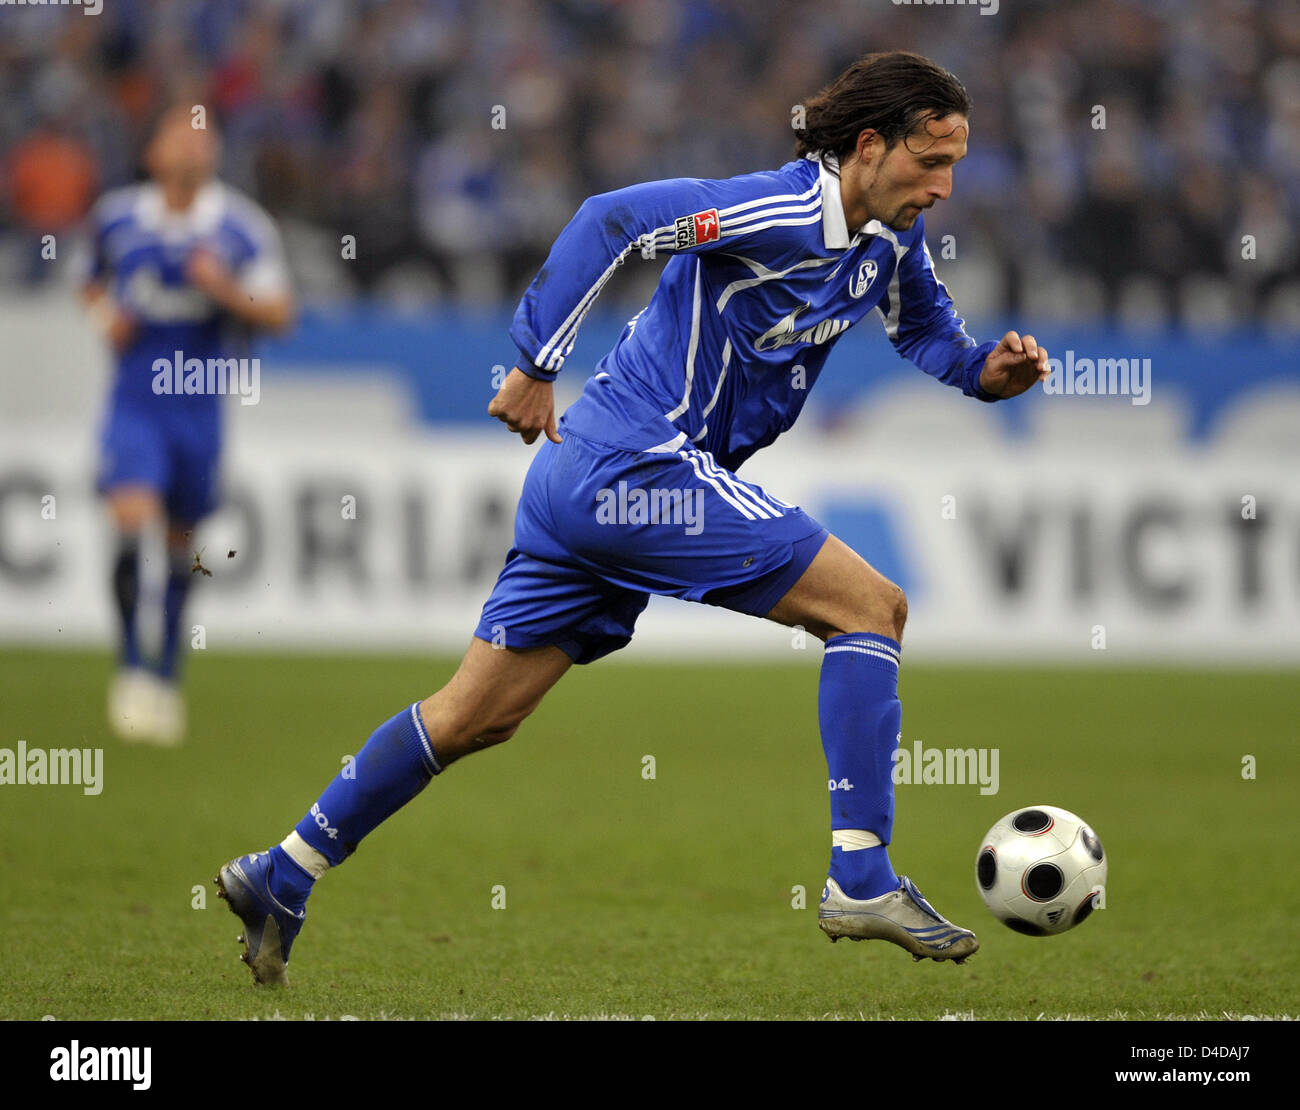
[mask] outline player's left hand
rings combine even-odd
[[[1027,334],[1022,337],[1015,331],[1008,331],[988,356],[979,376],[979,384],[982,389],[999,397],[1008,398],[1024,393],[1039,381],[1045,381],[1049,375],[1047,349],[1038,345],[1034,337]]]

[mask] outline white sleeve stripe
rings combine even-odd
[[[813,223],[820,219],[820,180],[802,194],[780,194],[759,198],[719,210],[719,239],[764,230],[771,227]],[[632,250],[640,248],[648,239],[656,249],[672,250],[676,241],[675,222],[655,229],[632,240],[597,279],[537,354],[536,365],[545,371],[556,371],[574,345],[577,330],[598,294],[618,267]],[[773,220],[772,216],[801,210],[794,207],[806,203],[809,216],[801,219]],[[767,221],[754,224],[746,224],[751,220]]]
[[[760,209],[740,215],[726,218],[721,220],[722,227],[736,227],[777,215],[806,214],[814,212],[820,212],[821,204],[819,198],[804,204],[780,205]]]
[[[725,238],[773,226],[778,226],[813,223],[820,219],[820,208],[798,208],[790,207],[758,211],[734,219],[721,221],[719,238]],[[675,226],[660,229],[653,234],[656,249],[672,250],[676,242]],[[773,218],[779,216],[796,216],[805,218],[780,220]]]
[[[792,202],[801,202],[812,196],[820,190],[820,179],[801,195],[789,194],[774,195],[753,200],[719,210],[719,216],[724,217],[753,208],[765,205]]]
[[[596,295],[632,248],[630,243],[610,264],[566,318],[560,328],[540,350],[535,365],[544,370],[559,369],[549,365],[556,353],[557,346],[565,340],[570,329],[577,327]]]
[[[732,223],[723,224],[720,230],[719,239],[715,241],[746,235],[772,227],[781,226],[796,226],[816,223],[821,220],[821,214],[819,210],[810,212],[801,218],[768,219],[774,213],[757,213],[752,218],[764,221],[752,224]],[[655,249],[672,253],[676,244],[676,235],[673,229],[657,232],[654,242]]]
[[[576,335],[576,330],[600,291],[631,250],[639,245],[640,239],[630,242],[619,255],[614,258],[609,265],[570,313],[557,331],[540,350],[535,365],[546,370],[559,369],[549,364],[558,358],[561,362],[566,355],[556,349],[567,341],[570,351]],[[663,229],[656,229],[656,235]],[[571,330],[575,335],[570,337]]]
[[[821,223],[822,217],[818,210],[803,218],[774,219],[755,224],[729,228],[723,234],[724,238],[733,236],[746,235],[772,227],[783,226],[795,226]]]
[[[926,242],[923,237],[921,243],[923,250],[924,256],[929,266],[930,272],[943,296],[952,302],[952,298],[943,282],[939,279],[933,263],[932,256]],[[976,341],[965,331],[965,322],[961,317],[957,316],[954,308],[953,315],[961,334],[969,340],[973,347]]]

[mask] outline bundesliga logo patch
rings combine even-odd
[[[675,249],[679,250],[718,240],[720,236],[720,229],[717,208],[678,218],[675,222]]]

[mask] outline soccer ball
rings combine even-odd
[[[1037,805],[1012,811],[996,823],[984,838],[976,860],[976,883],[981,897],[992,914],[1013,930],[1033,937],[1061,934],[1082,922],[1097,907],[1103,904],[1108,863],[1099,838],[1081,818],[1057,806]]]

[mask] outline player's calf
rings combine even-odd
[[[496,648],[475,638],[455,675],[443,688],[420,704],[421,714],[428,728],[430,741],[443,767],[469,753],[505,742],[512,737],[526,718],[539,706],[546,693],[572,664],[568,656],[556,646],[520,651]]]
[[[456,757],[509,738],[571,663],[559,648],[541,648],[527,652],[496,651],[486,643],[475,639],[454,678],[434,696],[406,707],[379,727],[284,840],[264,853],[255,853],[227,864],[217,876],[221,890],[244,925],[245,958],[257,983],[284,983],[289,950],[305,915],[305,905],[315,881],[348,858],[371,831],[417,795]]]

